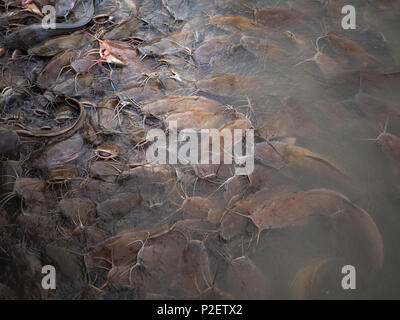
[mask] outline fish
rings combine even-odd
[[[267,34],[271,37],[281,35],[281,33],[274,29],[270,30],[269,28],[258,23],[248,18],[242,16],[236,15],[214,15],[209,18],[209,24],[216,27],[227,31],[237,33],[241,33],[253,35],[265,35]]]
[[[25,136],[38,137],[56,137],[67,133],[71,133],[75,132],[80,129],[83,124],[85,117],[86,112],[85,111],[83,104],[73,98],[69,98],[73,103],[74,101],[79,108],[79,114],[78,118],[74,122],[74,123],[67,127],[60,129],[56,130],[50,129],[52,130],[33,130],[26,128],[14,130],[17,134]]]
[[[288,64],[290,61],[290,55],[287,51],[283,49],[278,45],[273,42],[264,40],[257,38],[249,36],[243,36],[240,40],[240,44],[247,50],[259,58],[267,60],[270,58],[271,59],[282,64]]]
[[[91,41],[88,34],[84,32],[78,31],[69,35],[65,35],[47,39],[28,49],[28,55],[35,56],[43,56],[47,57],[54,56],[60,53],[65,50],[70,49],[77,49],[85,45]]]
[[[200,80],[195,83],[197,89],[217,95],[226,96],[236,95],[240,95],[245,94],[250,92],[254,93],[258,91],[261,86],[261,84],[265,84],[266,80],[261,77],[252,76],[248,76],[244,75],[231,73],[232,74],[223,74],[207,76]]]
[[[94,4],[93,0],[87,0],[84,4],[86,8],[86,12],[78,21],[71,23],[56,23],[55,29],[44,29],[42,23],[34,24],[22,27],[8,35],[4,39],[4,44],[5,48],[10,49],[22,49],[26,50],[34,45],[47,39],[51,37],[63,35],[68,34],[72,32],[80,29],[86,25],[90,22],[93,16],[94,12]]]
[[[362,69],[367,68],[377,68],[382,67],[382,64],[372,55],[362,48],[357,44],[351,40],[340,36],[332,32],[328,32],[328,33],[322,37],[327,40],[330,46],[338,55],[347,57],[357,67]]]
[[[307,16],[300,12],[292,9],[280,8],[255,8],[254,11],[254,17],[257,22],[263,25],[280,28],[283,27],[287,27],[288,25],[309,19]]]

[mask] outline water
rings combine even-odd
[[[217,288],[225,293],[219,297],[270,299],[288,298],[325,299],[398,299],[400,254],[397,247],[400,209],[399,163],[391,163],[375,139],[386,128],[389,133],[400,136],[399,73],[400,43],[398,35],[400,3],[394,0],[381,4],[377,1],[221,1],[164,1],[145,0],[136,2],[138,22],[134,29],[115,31],[129,12],[126,1],[119,1],[125,14],[115,15],[113,23],[90,25],[89,30],[107,36],[114,25],[113,39],[124,39],[134,33],[134,47],[147,56],[136,63],[120,67],[104,63],[108,70],[98,69],[89,76],[89,84],[84,86],[74,81],[75,74],[60,73],[45,89],[33,78],[30,97],[18,97],[3,104],[3,113],[12,114],[21,109],[25,123],[39,127],[48,124],[55,125],[51,118],[37,119],[29,113],[35,95],[42,96],[45,90],[110,108],[112,114],[99,116],[98,107],[86,107],[85,126],[77,132],[85,139],[70,162],[80,170],[78,175],[62,184],[48,186],[38,194],[50,198],[49,203],[37,205],[29,192],[23,193],[24,203],[15,198],[5,206],[7,214],[18,225],[13,237],[0,243],[8,255],[0,280],[23,297],[36,285],[30,282],[22,290],[14,281],[24,276],[16,267],[12,279],[4,275],[17,263],[30,264],[15,254],[23,242],[28,250],[38,250],[45,261],[60,263],[53,250],[42,249],[49,245],[89,254],[87,258],[74,262],[70,274],[64,271],[61,288],[55,297],[104,298],[127,298],[124,290],[133,291],[131,297],[138,299],[156,297],[179,298],[202,298]],[[145,166],[145,133],[152,128],[165,129],[168,113],[144,114],[139,111],[148,103],[161,97],[198,95],[220,102],[224,107],[215,116],[220,126],[232,118],[247,118],[256,133],[256,142],[275,145],[279,150],[283,143],[294,150],[283,169],[276,170],[256,159],[256,174],[241,179],[232,177],[231,167],[209,168],[202,176],[197,166]],[[250,209],[233,207],[241,197],[250,199],[258,191],[264,204],[271,197],[297,192],[306,195],[289,208],[289,198],[279,205],[276,213],[288,218],[292,212],[312,212],[312,216],[300,223],[278,227],[271,226],[259,233],[255,222],[236,213],[253,214],[261,207],[249,202]],[[46,179],[47,166],[35,167],[34,161],[48,146],[40,140],[33,144],[23,140],[20,156],[29,156],[23,164],[23,177]],[[62,199],[88,198],[95,204],[97,215],[80,225],[76,212],[65,213],[58,207]],[[23,214],[38,214],[55,223],[62,236],[41,235],[24,220],[17,217],[23,209]],[[357,290],[345,290],[341,287],[342,267],[350,264],[356,267]],[[342,30],[341,7],[353,4],[357,14],[356,30]],[[120,145],[122,151],[112,161],[96,157],[96,148],[105,142]],[[261,8],[283,8],[290,18],[283,24],[284,17],[263,19]],[[308,190],[320,188],[335,190],[349,198],[348,202],[320,191],[320,198],[308,198]],[[231,215],[237,235],[229,239],[223,235],[221,223]],[[383,242],[384,262],[382,267],[375,266],[375,248],[381,234]],[[89,272],[89,287],[85,280],[71,281],[84,268]],[[363,208],[375,222],[345,216],[360,213]],[[50,58],[32,57],[33,65],[40,70]],[[361,97],[372,97],[391,107],[382,107],[370,101],[363,104]],[[6,80],[12,69],[7,63],[8,56],[2,60]],[[34,290],[27,298],[52,298]],[[97,46],[86,42],[80,46],[82,53]],[[184,201],[191,197],[203,197],[194,206]],[[224,82],[229,73],[241,79],[232,83]],[[96,1],[100,12],[112,1]],[[213,85],[203,81],[214,76],[222,77]],[[190,123],[197,115],[179,118],[182,123]],[[109,164],[108,168],[93,166],[94,161]],[[332,167],[340,168],[348,177],[339,176]],[[157,37],[170,39],[155,47]],[[313,61],[305,61],[315,56],[318,49],[322,54]],[[20,81],[13,80],[11,87],[23,86]],[[232,15],[243,18],[232,23]],[[200,49],[208,40],[209,46],[204,51]],[[341,38],[337,43],[331,34]],[[232,193],[236,183],[241,186]]]

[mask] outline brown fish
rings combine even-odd
[[[153,115],[162,118],[166,126],[168,126],[170,121],[176,121],[178,131],[187,128],[197,130],[211,128],[217,128],[221,126],[224,121],[224,116],[222,113],[222,105],[217,101],[202,97],[196,96],[171,96],[162,98],[144,105],[141,109],[144,113]]]
[[[263,121],[256,129],[256,134],[264,138],[274,137],[279,139],[284,138],[294,137],[307,139],[308,138],[316,135],[320,136],[322,134],[320,126],[319,126],[313,113],[307,106],[300,101],[292,97],[287,96],[280,100],[281,105],[277,111]]]
[[[83,147],[83,140],[80,134],[76,133],[71,137],[63,141],[54,143],[47,146],[42,150],[39,150],[35,152],[32,163],[32,166],[38,168],[46,168],[64,164],[72,161],[79,157],[80,154]]]
[[[28,55],[45,56],[50,57],[58,54],[66,50],[71,49],[78,49],[82,47],[88,43],[92,40],[88,34],[82,31],[78,31],[68,35],[64,36],[60,36],[48,39],[32,47],[28,51]]]
[[[100,42],[100,56],[105,62],[112,63],[119,65],[127,65],[132,64],[137,62],[140,56],[138,50],[134,48],[127,43],[123,41],[113,40],[105,40]]]
[[[170,283],[179,277],[177,273],[178,269],[178,263],[187,248],[187,238],[180,232],[173,230],[158,237],[147,240],[142,249],[138,253],[138,264],[144,267],[153,279],[160,281],[158,285],[159,289],[164,292],[169,289]]]
[[[207,250],[203,243],[197,240],[191,240],[186,246],[183,251],[180,260],[177,261],[178,267],[177,273],[172,285],[173,289],[178,291],[178,296],[184,297],[184,298],[197,296],[209,288],[211,281],[210,268]]]
[[[38,178],[17,178],[15,181],[14,188],[13,192],[8,194],[1,201],[1,206],[3,206],[8,200],[14,196],[18,196],[26,205],[27,209],[32,213],[45,214],[49,210],[55,208],[55,202],[53,197],[49,196],[47,188],[45,181]]]
[[[341,279],[341,269],[345,264],[343,258],[337,257],[328,257],[324,258],[316,258],[309,261],[297,271],[291,284],[291,289],[290,287],[291,294],[294,299],[320,299],[321,295],[325,298],[335,298],[340,291],[338,290],[344,290],[340,287]]]
[[[101,101],[96,109],[97,111],[97,117],[98,129],[100,129],[102,133],[107,134],[111,134],[119,130],[119,120],[116,114],[116,107],[118,104],[118,99],[111,97],[107,97]]]
[[[380,135],[381,136],[377,139],[382,148],[382,150],[392,163],[399,167],[400,167],[400,138],[396,136],[389,133],[385,133]]]
[[[231,260],[228,267],[227,276],[227,291],[233,295],[237,299],[246,299],[255,300],[266,299],[271,293],[270,285],[265,276],[258,266],[249,258],[244,256]]]
[[[219,35],[221,36],[216,36],[209,39],[203,42],[200,46],[195,49],[193,57],[196,62],[200,64],[208,64],[212,58],[227,48],[229,41],[230,37],[226,35]]]
[[[221,104],[217,101],[209,99],[204,97],[198,96],[168,96],[170,97],[161,98],[146,104],[141,109],[143,112],[157,116],[177,112],[183,112],[191,110],[202,110],[211,112],[215,112],[220,110]]]
[[[128,230],[115,236],[110,237],[101,243],[91,248],[88,253],[84,258],[85,265],[89,269],[109,267],[111,263],[119,265],[127,265],[132,262],[136,261],[137,255],[146,240],[151,236],[151,232],[144,232]]]
[[[223,74],[219,75],[214,75],[208,76],[196,82],[196,87],[201,90],[217,95],[225,96],[238,95],[243,95],[256,92],[261,87],[261,83],[265,83],[265,80],[259,77],[241,75],[239,74]]]
[[[153,56],[160,56],[177,55],[181,53],[187,54],[191,55],[191,45],[194,39],[194,31],[184,27],[182,31],[173,33],[167,36],[157,38],[150,41],[145,45],[140,48],[141,53],[146,55]]]
[[[209,24],[216,27],[230,32],[250,34],[254,35],[258,35],[267,34],[268,30],[262,25],[248,18],[242,16],[236,15],[214,15],[209,18]],[[276,31],[273,32],[276,34]]]
[[[358,263],[367,263],[364,269],[366,274],[382,267],[383,263],[383,244],[381,235],[375,223],[368,213],[353,203],[345,196],[337,192],[325,189],[315,189],[307,191],[291,193],[283,192],[270,196],[264,191],[260,191],[266,195],[265,200],[262,204],[258,206],[248,215],[241,215],[252,220],[258,229],[258,237],[263,230],[305,226],[318,217],[324,217],[328,219],[331,230],[331,235],[336,248],[347,258]]]
[[[207,220],[209,215],[210,210],[216,210],[219,206],[211,200],[203,197],[196,196],[194,197],[189,197],[185,198],[182,204],[181,209],[184,215],[184,219],[194,219]]]
[[[391,165],[392,172],[394,176],[396,184],[396,188],[400,190],[400,186],[398,182],[400,177],[400,138],[394,135],[387,132],[388,120],[387,121],[384,130],[376,139],[370,139],[377,142],[381,147],[382,151],[389,160]]]
[[[317,51],[313,57],[304,60],[296,64],[296,66],[298,66],[306,62],[315,62],[319,68],[323,75],[326,80],[329,80],[336,77],[344,72],[344,69],[341,64],[336,61],[331,57],[325,54],[320,50],[318,42],[320,38],[317,38],[315,46]]]
[[[329,32],[322,37],[327,40],[330,46],[338,55],[347,57],[350,61],[350,62],[355,64],[359,68],[378,68],[383,66],[377,59],[351,40],[337,35],[336,33]]]
[[[257,23],[268,26],[273,27],[286,27],[289,25],[299,22],[299,21],[309,19],[305,15],[298,11],[292,9],[286,8],[255,8],[254,11],[254,17]]]
[[[344,185],[349,182],[349,177],[344,171],[331,161],[325,157],[298,146],[281,142],[267,143],[257,144],[255,150],[255,159],[265,166],[271,168],[275,169],[280,176],[288,178],[297,184],[301,185],[304,183],[307,185],[315,183],[322,180],[324,183]],[[254,178],[257,179],[256,175]]]
[[[358,104],[361,109],[367,116],[370,119],[376,123],[384,123],[388,118],[391,125],[392,123],[393,130],[400,128],[400,110],[397,106],[385,101],[375,97],[360,90],[354,98],[354,101]]]
[[[88,199],[82,198],[74,198],[70,199],[66,199],[62,200],[59,204],[59,208],[62,215],[66,218],[72,223],[76,224],[81,223],[85,225],[87,222],[92,221],[96,216],[96,207],[94,203]]]
[[[53,57],[43,69],[39,75],[37,81],[40,87],[44,88],[48,88],[52,86],[56,83],[60,81],[63,71],[65,71],[66,67],[70,65],[71,61],[77,56],[77,52],[73,50],[64,51]]]

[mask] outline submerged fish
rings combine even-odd
[[[87,0],[84,4],[86,10],[84,14],[81,19],[75,22],[71,23],[56,23],[55,29],[44,29],[42,23],[34,24],[22,27],[21,28],[6,36],[4,40],[5,47],[9,49],[27,49],[38,43],[47,39],[54,36],[64,35],[80,29],[86,25],[90,22],[93,16],[94,12],[94,5],[93,0]]]
[[[264,40],[258,38],[247,36],[243,36],[240,41],[241,45],[247,50],[259,58],[267,60],[269,58],[277,62],[284,64],[288,64],[290,60],[290,55],[287,51],[283,49],[278,45],[273,42]]]

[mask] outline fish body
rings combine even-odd
[[[87,9],[85,15],[78,21],[74,23],[56,23],[55,29],[45,29],[41,23],[34,24],[23,27],[10,34],[5,37],[4,42],[5,48],[10,49],[22,49],[26,50],[34,45],[51,37],[63,35],[70,33],[77,30],[81,28],[90,22],[93,16],[94,12],[94,7],[93,0],[89,0],[87,3]]]

